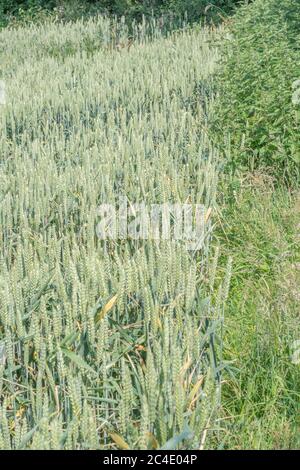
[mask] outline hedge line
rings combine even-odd
[[[284,179],[290,183],[299,183],[300,155],[300,81],[300,4],[299,0],[256,0],[253,4],[240,8],[235,16],[230,28],[230,35],[222,41],[223,56],[218,76],[219,98],[214,119],[212,134],[226,156],[226,165],[230,170],[241,169],[265,169],[277,178]]]
[[[189,22],[197,21],[204,16],[209,20],[217,21],[220,17],[232,12],[237,5],[244,0],[97,0],[35,0],[2,0],[0,4],[0,24],[7,25],[13,17],[21,20],[25,16],[33,19],[38,15],[53,12],[54,8],[59,8],[65,20],[72,20],[78,17],[98,13],[106,13],[120,16],[125,14],[127,18],[139,20],[144,15],[160,15],[164,13],[169,13],[180,16],[186,14]]]

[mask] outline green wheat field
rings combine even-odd
[[[214,416],[220,399],[219,363],[216,358],[221,338],[223,307],[228,291],[230,265],[212,300],[218,251],[211,263],[207,263],[212,225],[208,219],[202,249],[191,254],[183,244],[170,241],[100,240],[96,236],[97,208],[102,203],[116,203],[121,193],[131,201],[161,204],[165,202],[203,204],[210,212],[215,205],[218,156],[209,143],[205,130],[212,94],[210,79],[218,54],[212,45],[215,33],[208,29],[190,30],[186,28],[164,37],[155,22],[137,27],[131,40],[123,23],[100,18],[68,25],[33,26],[0,33],[6,97],[0,116],[1,137],[0,212],[1,241],[0,313],[0,382],[2,401],[0,416],[0,447],[46,449],[157,448],[188,437],[190,448],[198,448],[205,443],[206,430]]]
[[[299,145],[300,119],[300,6],[297,0],[254,0],[232,9],[233,2],[217,2],[233,16],[215,16],[205,0],[194,0],[206,13],[198,22],[168,14],[136,18],[108,16],[76,1],[57,9],[30,8],[10,17],[0,4],[0,450],[42,449],[81,450],[126,450],[283,449],[300,448],[300,292],[300,149]],[[201,223],[201,233],[191,246],[190,233],[176,237],[176,215],[169,221],[170,236],[132,236],[133,232],[101,237],[110,226],[103,225],[103,207],[122,209],[122,201],[128,203],[130,226],[140,231],[144,220],[137,207],[202,207],[201,222],[196,211],[189,222]],[[124,2],[134,7],[148,2]],[[167,223],[163,212],[161,225]]]

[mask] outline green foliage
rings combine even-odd
[[[53,14],[66,21],[71,21],[83,17],[88,17],[95,14],[102,14],[106,13],[119,16],[126,15],[126,19],[129,23],[133,20],[141,21],[143,16],[147,17],[165,15],[180,19],[184,16],[188,22],[192,22],[199,21],[200,18],[205,18],[209,21],[219,21],[221,17],[231,13],[242,0],[129,0],[90,0],[86,1],[80,0],[54,0],[50,1],[46,0],[2,0],[0,7],[0,26],[4,26],[11,22],[12,15],[17,19],[18,23],[25,19],[36,22],[40,17],[44,18],[47,14],[50,18]]]
[[[214,135],[226,156],[226,164],[230,170],[250,168],[268,168],[275,176],[291,181],[299,181],[300,153],[300,129],[299,106],[293,98],[293,84],[300,76],[300,54],[298,45],[300,41],[300,3],[296,0],[258,0],[251,5],[240,9],[231,24],[230,32],[224,40],[223,49],[223,57],[219,74],[219,98],[213,125]]]
[[[223,276],[221,265],[226,266],[229,254],[233,259],[233,267],[229,297],[225,310],[225,329],[223,347],[224,360],[230,362],[232,368],[223,377],[225,383],[222,392],[222,404],[223,410],[222,431],[213,445],[228,449],[280,449],[299,448],[300,366],[291,361],[292,344],[300,339],[299,308],[300,262],[300,241],[299,234],[300,212],[300,193],[291,194],[284,187],[276,189],[269,176],[258,173],[233,179],[224,178],[220,185],[219,198],[221,221],[215,233],[218,243],[223,250],[216,276]]]
[[[117,0],[113,1],[109,0],[106,3],[112,13],[122,14],[126,13],[135,17],[141,17],[142,14],[147,15],[152,14],[159,15],[164,13],[168,13],[180,17],[185,15],[188,21],[191,22],[199,21],[200,18],[215,19],[222,15],[224,16],[232,11],[242,0],[147,0]]]

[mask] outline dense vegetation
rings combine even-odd
[[[275,0],[258,0],[251,5],[241,7],[229,29],[230,37],[223,40],[222,48],[224,53],[219,79],[219,96],[218,109],[213,117],[215,121],[213,138],[219,137],[219,142],[226,156],[226,165],[231,169],[264,169],[280,179],[284,178],[291,183],[299,182],[300,150],[300,119],[299,115],[300,103],[296,96],[300,74],[300,2],[296,0],[283,0],[279,2]]]
[[[225,311],[224,358],[232,364],[233,371],[229,369],[223,388],[222,403],[223,410],[221,447],[237,449],[274,449],[299,448],[300,374],[299,364],[292,362],[293,347],[300,338],[299,312],[300,258],[300,198],[299,194],[300,174],[300,81],[300,3],[296,0],[256,0],[253,4],[240,8],[219,44],[222,57],[214,83],[218,94],[211,123],[210,135],[223,156],[223,171],[218,193],[218,200],[221,219],[215,234],[224,256],[233,256],[233,271],[229,299]]]
[[[108,202],[119,208],[119,196],[125,196],[130,203],[158,204],[187,202],[202,204],[208,214],[215,203],[217,180],[217,157],[201,127],[206,122],[203,107],[191,98],[200,78],[206,84],[207,106],[210,93],[209,78],[216,63],[218,53],[208,45],[214,34],[205,29],[186,30],[161,39],[159,29],[149,38],[146,30],[138,29],[133,43],[128,41],[125,24],[99,18],[67,25],[51,23],[43,26],[5,30],[0,33],[3,71],[1,77],[6,83],[7,101],[0,114],[0,225],[1,229],[0,324],[0,448],[109,448],[113,447],[148,448],[162,446],[177,435],[189,438],[184,445],[193,448],[205,443],[206,429],[213,421],[219,400],[219,361],[215,336],[221,332],[222,313],[229,286],[230,268],[222,281],[215,285],[215,269],[207,264],[211,223],[208,215],[200,251],[188,252],[184,241],[119,239],[103,240],[97,237],[96,229],[101,218],[97,207]],[[219,292],[214,300],[211,294],[216,288]],[[117,45],[112,30],[119,33]]]
[[[144,1],[60,2],[26,1],[2,1],[2,22],[19,25],[0,31],[1,78],[6,84],[6,105],[0,108],[0,266],[0,448],[154,448],[158,447],[252,449],[300,448],[299,434],[300,398],[300,366],[293,358],[294,346],[299,344],[300,226],[300,67],[300,3],[296,0],[256,0],[245,4],[225,25],[210,29],[190,24],[204,17],[215,22],[212,11],[227,14],[238,1]],[[135,202],[157,203],[176,202],[203,203],[206,211],[205,238],[201,251],[189,253],[182,243],[125,240],[103,242],[94,234],[99,204],[106,201],[117,205],[120,193]],[[93,15],[105,10],[108,15],[128,13],[127,20]],[[181,21],[186,7],[189,26]],[[182,27],[175,32],[177,15]],[[144,13],[148,19],[138,23]],[[164,21],[156,20],[164,12]]]
[[[179,19],[184,17],[190,22],[194,22],[205,18],[209,21],[218,21],[227,14],[231,13],[237,4],[241,3],[241,0],[95,0],[87,0],[89,1],[77,0],[2,0],[0,7],[0,24],[8,24],[14,16],[18,21],[43,18],[54,14],[64,20],[73,20],[77,18],[97,14],[107,14],[121,16],[126,14],[126,19],[129,23],[133,20],[141,20],[143,15],[147,17],[166,15],[170,15],[175,18]]]

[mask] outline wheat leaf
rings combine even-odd
[[[115,433],[110,433],[110,436],[112,439],[117,445],[119,449],[125,450],[129,450],[129,446],[126,442],[119,434]]]
[[[99,313],[96,313],[95,319],[95,323],[98,324],[111,309],[112,309],[116,302],[118,296],[116,294],[108,301],[100,311]]]
[[[63,348],[61,348],[61,350],[64,354],[67,357],[73,362],[80,368],[83,368],[88,371],[94,374],[97,374],[94,369],[87,364],[82,357],[73,352]]]

